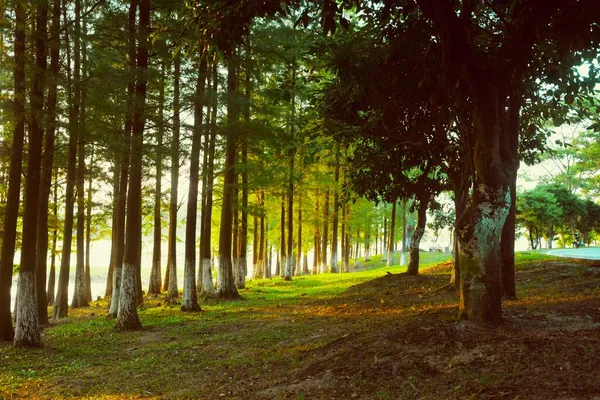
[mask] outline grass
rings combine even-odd
[[[70,311],[70,317],[44,330],[42,349],[15,349],[8,344],[0,344],[0,398],[78,398],[101,399],[124,398],[329,398],[484,397],[504,391],[512,396],[521,393],[506,382],[521,382],[529,375],[540,375],[559,366],[572,350],[571,368],[578,364],[579,377],[592,382],[595,375],[588,371],[588,362],[600,356],[600,339],[589,337],[587,329],[597,323],[592,310],[600,308],[598,271],[585,264],[570,263],[535,252],[525,252],[518,255],[517,272],[520,299],[505,302],[507,326],[497,329],[470,326],[456,321],[457,298],[454,293],[442,289],[448,280],[448,268],[434,266],[449,259],[449,254],[421,253],[421,276],[411,277],[402,274],[406,267],[386,267],[379,256],[361,264],[358,272],[295,277],[291,283],[279,278],[248,282],[247,288],[240,291],[243,299],[229,302],[203,300],[201,313],[187,314],[162,302],[162,297],[148,297],[139,313],[144,328],[140,331],[120,333],[113,330],[114,321],[105,319],[106,301],[95,302],[88,308]],[[570,329],[574,326],[582,328],[564,335],[571,343],[570,351],[553,330],[552,336],[545,330],[550,320]],[[545,343],[552,346],[548,352],[541,351],[531,343]],[[546,388],[545,397],[559,397],[564,393]],[[576,381],[565,381],[573,390],[577,389]]]

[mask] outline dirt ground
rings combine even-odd
[[[600,398],[600,268],[591,262],[556,261],[523,265],[517,273],[518,299],[504,303],[504,322],[498,328],[457,320],[456,294],[444,286],[448,282],[447,265],[414,278],[403,274],[388,275],[352,288],[330,305],[338,323],[332,323],[330,329],[337,331],[339,337],[320,347],[303,353],[288,375],[275,383],[254,382],[264,388],[256,393],[261,398],[312,398],[329,399],[348,398],[415,399],[466,398],[573,399]],[[362,319],[363,323],[344,329],[344,314]]]

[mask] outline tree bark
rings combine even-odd
[[[181,64],[181,53],[177,52],[174,61],[174,71],[173,118],[172,156],[171,165],[171,196],[170,209],[169,252],[170,263],[167,267],[168,271],[168,283],[167,288],[169,301],[175,301],[179,296],[177,277],[176,242],[178,199],[179,163],[180,143],[180,86]],[[164,283],[167,284],[167,278]]]
[[[36,67],[34,71],[31,94],[31,114],[28,138],[27,179],[25,183],[23,223],[21,254],[18,282],[16,321],[14,340],[15,347],[40,347],[42,344],[39,324],[35,282],[36,266],[37,228],[39,205],[41,175],[41,159],[43,139],[43,129],[41,121],[43,105],[43,87],[45,64],[45,40],[47,9],[45,3],[36,7],[35,29],[36,37]],[[21,4],[17,1],[16,8],[17,15],[24,12]],[[25,55],[15,52],[16,64],[20,63],[19,57]],[[25,28],[19,21],[17,25]],[[25,78],[24,73],[21,78]]]
[[[127,101],[126,105],[121,159],[119,177],[120,175],[118,202],[118,206],[116,214],[116,226],[112,228],[116,231],[116,247],[114,264],[113,283],[111,302],[109,309],[108,317],[113,318],[117,318],[121,293],[121,288],[125,242],[125,229],[128,189],[132,146],[131,148],[134,104],[134,93],[136,81],[136,61],[135,28],[137,1],[132,0],[129,7],[128,20],[129,52],[128,56],[130,77],[127,88]]]
[[[88,182],[86,206],[86,225],[85,232],[86,230],[85,257],[85,298],[88,303],[92,301],[91,286],[91,267],[90,262],[91,240],[92,210],[92,189],[93,175],[91,169],[94,162],[94,147],[92,143],[91,149],[90,162],[90,170],[88,173]]]
[[[302,260],[302,254],[303,256],[302,247],[302,196],[303,195],[299,194],[298,199],[298,221],[297,228],[298,226],[297,232],[298,230],[297,239],[297,262],[295,275],[303,275]]]
[[[53,305],[55,300],[55,293],[56,271],[56,252],[58,236],[58,231],[56,227],[53,229],[52,236],[51,259],[50,270],[48,280],[47,301],[47,305]],[[57,181],[58,173],[54,179],[53,200],[53,215],[56,222],[58,219],[58,195],[57,191],[58,187]],[[55,0],[55,2],[59,2],[59,0]]]
[[[105,297],[107,298],[112,295],[113,285],[113,278],[115,267],[117,240],[116,230],[119,199],[120,166],[121,154],[116,153],[114,158],[113,173],[113,200],[112,209],[113,211],[111,227],[111,248],[105,292]]]
[[[418,275],[419,271],[419,246],[426,227],[426,214],[430,199],[429,197],[425,197],[418,200],[419,204],[417,214],[417,225],[411,239],[409,246],[409,262],[407,268],[407,274],[412,275]]]
[[[327,254],[328,236],[328,232],[329,226],[328,228],[329,212],[329,189],[327,189],[325,193],[325,200],[323,208],[323,225],[322,242],[321,255],[320,253],[321,259],[321,272],[325,273],[327,269]]]
[[[49,236],[48,231],[49,199],[52,182],[52,175],[56,117],[57,79],[59,68],[58,60],[59,54],[59,42],[57,29],[60,19],[60,2],[55,0],[53,7],[54,12],[52,29],[53,39],[50,44],[51,60],[51,67],[47,79],[49,83],[46,116],[46,128],[40,187],[40,198],[38,214],[36,261],[36,289],[39,324],[44,325],[49,324],[48,309],[48,296],[46,290],[46,281],[48,246]],[[46,51],[48,38],[47,33],[47,4],[39,4],[37,19],[40,18],[36,32],[36,70],[43,70],[42,77],[46,74]],[[33,114],[43,115],[43,104],[38,104]]]
[[[289,178],[287,194],[288,207],[287,208],[287,252],[285,261],[285,265],[282,259],[282,268],[284,268],[284,280],[291,281],[292,279],[294,261],[293,250],[293,222],[294,186],[294,165],[295,151],[291,151],[289,165]]]
[[[334,176],[335,182],[334,197],[333,202],[332,225],[331,255],[330,266],[329,268],[330,272],[335,273],[339,272],[338,265],[338,255],[337,251],[338,245],[338,241],[339,209],[339,190],[338,188],[340,176],[340,153],[339,144],[337,144],[335,151],[335,171]]]
[[[71,252],[73,231],[74,215],[74,195],[76,172],[77,146],[77,120],[74,105],[75,101],[71,97],[72,89],[71,66],[70,53],[69,34],[68,29],[65,31],[66,53],[67,93],[67,98],[69,113],[69,134],[67,166],[65,200],[65,211],[62,252],[56,299],[53,312],[55,319],[67,317],[68,313],[68,292]],[[66,6],[63,6],[63,18],[67,27],[68,21],[66,13]]]
[[[221,215],[221,221],[219,241],[219,278],[216,293],[216,297],[227,299],[235,299],[240,297],[235,285],[232,268],[232,228],[234,177],[234,173],[236,149],[236,130],[238,121],[237,88],[237,81],[236,70],[234,60],[235,56],[231,56],[228,61],[228,102],[227,125],[228,129],[226,141],[223,189],[223,200]]]
[[[25,82],[25,25],[26,13],[22,1],[18,0],[15,3],[16,13],[14,50],[15,57],[14,76],[14,90],[15,90],[13,107],[14,117],[14,126],[11,153],[7,201],[3,229],[2,251],[0,261],[0,338],[6,341],[12,341],[14,337],[10,308],[11,302],[11,293],[17,221],[19,205],[22,165],[23,148],[25,125],[25,105],[26,99]]]
[[[388,254],[387,261],[387,267],[392,266],[394,263],[395,238],[396,212],[397,204],[397,200],[395,198],[392,205],[392,211],[390,221],[390,229],[388,239],[388,243],[387,250]]]
[[[218,81],[218,63],[215,61],[212,66],[212,79],[211,117],[210,140],[208,147],[208,163],[206,169],[206,191],[203,191],[203,202],[204,208],[202,212],[202,229],[200,245],[200,255],[202,274],[202,291],[205,295],[213,293],[213,284],[211,270],[211,243],[212,221],[213,196],[214,180],[214,169],[215,149],[217,129],[217,103]]]
[[[157,133],[157,150],[155,154],[156,173],[155,178],[154,213],[153,243],[152,266],[148,290],[148,294],[161,294],[161,280],[162,276],[161,265],[162,250],[161,252],[162,236],[161,201],[162,195],[162,152],[164,132],[164,114],[165,92],[165,63],[161,62],[159,85]]]
[[[183,311],[200,311],[196,288],[196,241],[197,219],[200,152],[202,133],[204,93],[207,69],[205,55],[201,56],[196,85],[196,90],[194,102],[194,127],[191,152],[189,185],[187,209],[185,247],[183,299],[181,309]]]
[[[142,328],[137,312],[137,299],[136,272],[140,267],[139,263],[141,248],[141,191],[142,169],[143,135],[145,119],[146,88],[148,76],[148,35],[150,27],[150,0],[139,0],[139,24],[135,94],[132,130],[132,144],[131,167],[129,190],[127,198],[127,212],[126,245],[123,258],[123,266],[121,288],[121,295],[115,330],[136,330]]]
[[[279,257],[277,260],[275,275],[282,276],[283,274],[282,268],[284,268],[286,256],[286,252],[287,246],[286,248],[285,225],[285,195],[282,195],[281,203],[280,226],[280,250]]]

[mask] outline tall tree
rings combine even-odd
[[[44,325],[48,324],[48,305],[54,296],[54,288],[50,286],[50,281],[55,279],[51,276],[48,283],[48,292],[46,288],[47,257],[49,237],[48,232],[48,213],[49,199],[52,183],[56,119],[57,89],[59,68],[60,36],[60,0],[53,0],[51,38],[49,43],[50,53],[50,70],[48,76],[49,85],[46,112],[46,131],[45,136],[43,162],[41,174],[40,199],[39,205],[36,268],[36,278],[39,324]],[[45,57],[38,67],[46,68],[46,62]],[[46,32],[44,32],[44,41],[48,40]]]
[[[14,52],[15,56],[14,77],[14,101],[13,106],[14,124],[9,175],[9,183],[6,208],[4,218],[2,248],[0,261],[0,335],[4,341],[12,341],[14,337],[14,332],[12,324],[10,307],[11,301],[11,293],[14,253],[15,249],[17,220],[19,205],[22,165],[24,135],[25,131],[25,106],[26,98],[25,83],[25,68],[26,14],[23,2],[19,0],[15,1],[15,29]]]
[[[119,171],[118,199],[114,226],[116,246],[113,263],[114,267],[112,296],[108,315],[112,318],[116,318],[118,314],[120,301],[124,251],[125,247],[125,230],[128,190],[132,147],[131,149],[134,103],[134,94],[136,82],[136,24],[137,4],[137,0],[131,0],[128,11],[127,33],[128,49],[128,78],[124,129],[122,134],[121,149],[121,159],[119,163]]]
[[[181,54],[178,50],[175,55],[174,60],[174,68],[173,85],[174,89],[173,100],[173,116],[171,166],[171,198],[170,202],[168,252],[169,252],[167,270],[167,276],[164,280],[170,301],[175,301],[179,296],[177,280],[176,238],[177,224],[178,200],[178,192],[180,152],[180,88],[181,66]]]
[[[194,98],[194,122],[190,164],[190,171],[187,210],[185,248],[183,301],[181,307],[182,311],[200,311],[200,307],[198,303],[196,284],[196,241],[198,197],[200,150],[201,146],[203,116],[204,94],[207,70],[206,54],[203,52],[200,56],[196,85],[196,92]]]
[[[15,347],[41,347],[41,338],[37,305],[35,280],[36,270],[37,225],[39,205],[41,175],[41,162],[43,139],[43,126],[42,122],[44,93],[44,84],[46,60],[46,42],[47,2],[40,2],[35,9],[35,22],[34,26],[36,49],[36,65],[32,82],[31,99],[31,111],[30,128],[28,134],[27,178],[25,184],[23,226],[20,266],[19,270],[16,321],[14,343]],[[25,12],[17,2],[17,14]]]
[[[81,117],[82,105],[83,100],[82,96],[81,57],[81,0],[75,0],[75,15],[73,41],[74,43],[74,61],[73,82],[74,96],[73,101],[75,133],[77,137],[77,154],[78,162],[76,176],[77,213],[76,246],[77,250],[76,257],[77,261],[76,266],[75,283],[73,297],[71,307],[76,308],[83,307],[88,305],[85,298],[85,266],[84,247],[85,239],[84,235],[85,231],[85,194],[84,190],[85,176],[85,140],[83,132],[84,123]]]
[[[239,112],[237,94],[238,89],[236,72],[235,55],[231,54],[227,60],[228,66],[228,93],[227,134],[225,152],[225,157],[221,219],[220,233],[219,238],[219,277],[215,295],[220,298],[233,299],[240,297],[233,279],[232,262],[232,226],[233,206],[234,174],[236,147],[236,132],[238,121]]]
[[[164,114],[165,92],[165,61],[160,62],[160,69],[158,101],[157,130],[157,150],[155,154],[156,173],[155,178],[154,209],[153,245],[152,264],[148,293],[151,294],[161,294],[161,258],[162,228],[161,208],[162,188],[162,151],[164,132]]]
[[[202,273],[202,293],[209,294],[213,292],[213,284],[211,272],[211,238],[214,182],[214,168],[217,126],[217,116],[218,68],[218,63],[216,59],[212,63],[211,83],[212,82],[211,104],[210,129],[207,125],[205,142],[207,145],[205,148],[208,152],[207,164],[203,168],[206,174],[206,190],[203,190],[203,202],[201,230],[200,253],[200,265]],[[210,137],[208,136],[210,130]]]
[[[134,330],[142,328],[137,312],[137,290],[136,283],[137,271],[140,267],[139,263],[141,250],[141,191],[142,169],[143,135],[146,113],[146,96],[148,73],[148,38],[150,27],[150,0],[139,0],[139,13],[138,46],[137,51],[135,96],[132,131],[132,145],[131,170],[127,203],[127,216],[126,245],[123,258],[121,293],[116,324],[116,329],[127,330]]]
[[[67,182],[65,192],[65,207],[64,228],[61,261],[56,299],[53,312],[55,319],[67,317],[68,313],[68,293],[71,251],[73,235],[75,189],[77,150],[77,119],[74,104],[77,102],[73,95],[73,86],[71,66],[71,58],[69,34],[68,28],[65,32],[66,54],[67,92],[68,114],[68,129],[69,133],[68,148],[67,171],[66,178]],[[63,8],[63,18],[67,27],[69,23],[67,16],[66,4]]]

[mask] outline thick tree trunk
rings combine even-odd
[[[162,195],[162,152],[159,150],[163,147],[164,127],[164,114],[165,92],[165,75],[166,75],[164,62],[162,62],[160,71],[157,124],[157,142],[158,150],[155,155],[156,172],[155,179],[154,212],[153,241],[152,266],[149,283],[148,294],[161,294],[161,281],[162,277],[161,264],[162,250],[161,252],[162,236],[161,201]]]
[[[14,343],[15,347],[37,347],[42,346],[37,307],[35,278],[36,268],[37,225],[39,205],[41,174],[41,158],[43,139],[43,129],[41,121],[43,105],[43,87],[45,64],[45,39],[47,12],[46,4],[36,6],[35,30],[36,34],[36,66],[32,83],[31,98],[31,114],[28,138],[27,179],[25,183],[23,225],[20,268],[19,269],[16,320]],[[17,3],[17,13],[25,11],[20,10],[21,5]]]
[[[265,227],[264,192],[262,189],[259,194],[258,203],[259,201],[259,208],[261,212],[260,219],[260,231],[258,239],[258,253],[255,274],[255,278],[259,279],[263,279],[267,277],[266,269],[267,265],[265,257]]]
[[[196,283],[196,241],[197,219],[200,151],[202,134],[203,113],[204,93],[207,67],[205,55],[201,56],[196,85],[196,90],[194,102],[194,127],[190,160],[190,170],[186,226],[184,274],[184,286],[182,303],[181,307],[182,311],[201,311],[198,302]]]
[[[409,245],[409,262],[407,268],[407,274],[412,275],[418,275],[419,271],[419,246],[426,227],[426,214],[430,199],[430,197],[419,199],[419,205],[417,213],[417,226],[411,238],[411,241]]]
[[[227,118],[228,132],[226,140],[223,190],[220,233],[219,240],[219,278],[215,295],[220,298],[231,299],[239,298],[239,294],[235,286],[232,267],[232,229],[234,177],[234,173],[236,149],[236,139],[235,135],[238,121],[238,108],[236,103],[237,91],[237,79],[234,59],[234,55],[228,61],[228,113]]]
[[[143,135],[145,120],[145,111],[146,88],[148,76],[148,35],[150,27],[150,0],[139,0],[139,24],[135,94],[132,130],[132,145],[131,168],[127,206],[126,246],[124,251],[120,301],[115,329],[120,330],[136,330],[142,328],[137,312],[137,288],[136,281],[140,258],[141,248],[141,192],[142,170]],[[131,0],[133,4],[137,0]]]
[[[14,127],[11,152],[11,159],[9,175],[9,183],[3,230],[2,251],[0,261],[0,338],[6,341],[12,341],[14,337],[10,308],[11,300],[12,275],[13,271],[17,221],[19,205],[22,165],[22,159],[25,125],[25,106],[26,98],[25,83],[25,34],[26,13],[22,1],[18,0],[15,3],[16,13],[14,50],[15,57],[14,78],[14,87],[15,91],[13,107],[14,113]]]

